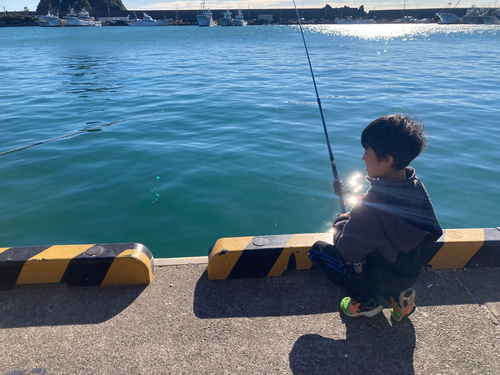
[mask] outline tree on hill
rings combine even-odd
[[[109,5],[110,10],[127,10],[123,4],[121,0],[40,0],[36,10],[38,14],[39,13],[46,13],[50,8],[55,9],[61,9],[65,10],[71,7],[77,11],[82,8],[86,8],[88,10],[107,10]]]
[[[89,0],[93,5],[93,9],[96,10],[107,10],[109,5],[110,10],[127,10],[125,6],[123,5],[122,0]]]

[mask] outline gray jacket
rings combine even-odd
[[[400,252],[405,253],[411,252],[426,240],[433,242],[443,234],[425,187],[416,176],[414,168],[406,167],[406,180],[400,181],[389,181],[367,178],[371,186],[363,199],[350,210],[350,218],[346,223],[340,236],[336,236],[335,245],[344,259],[349,262],[356,263],[363,262],[371,252],[376,251],[389,263],[394,263]]]

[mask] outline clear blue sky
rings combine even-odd
[[[366,11],[377,9],[402,9],[405,3],[404,0],[385,0],[381,1],[367,0],[348,0],[343,2],[323,2],[316,0],[296,0],[297,7],[322,7],[327,3],[333,8],[347,6],[357,8],[363,4]],[[246,9],[249,7],[254,9],[275,8],[289,8],[293,7],[293,0],[282,1],[276,0],[258,0],[251,2],[240,0],[206,0],[206,5],[213,9],[221,9],[225,8],[234,9]],[[175,9],[177,5],[179,9],[198,9],[202,1],[183,1],[149,0],[122,0],[127,9],[131,10],[166,9]],[[21,10],[26,6],[31,10],[35,10],[40,0],[0,0],[0,12],[5,7],[8,11]],[[406,9],[425,8],[446,8],[448,0],[408,0],[406,3]],[[464,1],[460,0],[458,7],[469,7],[476,2],[470,0]],[[456,1],[452,1],[452,6],[455,6]]]

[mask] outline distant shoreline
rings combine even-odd
[[[298,10],[303,24],[333,24],[340,23],[344,20],[363,20],[375,23],[399,23],[402,18],[409,17],[417,20],[428,19],[430,24],[438,22],[437,12],[444,10],[440,8],[373,10],[365,11],[363,6],[356,8],[332,8],[328,5],[322,8],[302,8]],[[180,10],[167,9],[163,10],[116,10],[112,11],[102,10],[89,11],[90,15],[105,22],[111,18],[142,18],[145,12],[154,19],[173,18],[173,26],[182,26],[197,25],[196,15],[200,10]],[[247,9],[242,12],[249,25],[276,24],[298,24],[296,8],[281,8],[279,9]],[[30,12],[25,15],[23,12],[7,12],[0,16],[0,27],[39,26],[33,22],[2,22],[2,18],[8,15],[18,15],[22,18],[29,18],[44,15],[37,12]],[[227,9],[212,9],[213,19],[217,22],[222,18]],[[463,17],[469,8],[461,8],[447,9],[446,11],[455,14],[459,17]],[[60,9],[58,13],[62,20],[68,11]],[[237,10],[229,9],[234,15]]]

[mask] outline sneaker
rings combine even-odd
[[[391,314],[392,318],[398,322],[401,322],[404,317],[410,315],[414,312],[416,307],[413,301],[414,301],[416,293],[413,289],[408,289],[401,292],[399,296],[399,304],[395,302],[393,298],[390,298],[391,308]]]
[[[378,313],[383,310],[383,306],[378,304],[373,298],[363,305],[357,302],[353,299],[349,297],[345,297],[340,304],[342,310],[347,316],[352,317],[361,317],[359,316],[368,317],[372,317]]]

